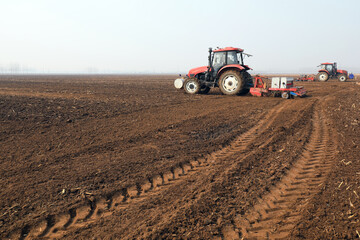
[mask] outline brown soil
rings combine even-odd
[[[310,92],[306,98],[287,100],[273,97],[225,96],[216,88],[206,95],[188,95],[173,88],[173,76],[0,76],[0,239],[160,239],[282,239],[353,239],[360,236],[360,167],[359,163],[360,147],[360,86],[355,81],[342,83],[334,79],[323,83],[313,82],[300,82]]]

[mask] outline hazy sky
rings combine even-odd
[[[194,67],[207,65],[208,47],[223,47],[230,46],[243,48],[254,57],[246,58],[246,63],[257,72],[275,72],[279,73],[300,72],[315,72],[319,63],[326,61],[337,61],[340,68],[360,73],[360,0],[237,0],[231,1],[221,0],[130,0],[97,0],[0,0],[0,72],[12,70],[48,72],[108,72],[131,73],[135,72],[164,73],[183,73]]]

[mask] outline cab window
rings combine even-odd
[[[238,64],[237,53],[235,52],[228,52],[227,57],[227,64]]]
[[[333,66],[331,65],[326,65],[326,70],[330,72],[332,72]]]

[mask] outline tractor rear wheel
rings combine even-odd
[[[329,79],[329,75],[325,72],[321,72],[317,74],[316,78],[318,81],[322,81],[323,82],[328,80]]]
[[[195,78],[187,78],[189,79],[185,80],[184,85],[184,89],[186,93],[190,94],[194,94],[198,93],[200,89],[200,85],[197,79]]]
[[[347,76],[345,74],[342,74],[338,75],[338,80],[342,82],[345,82],[347,80]]]
[[[251,75],[247,72],[242,72],[242,73],[244,79],[244,83],[245,81],[243,89],[239,92],[239,95],[244,95],[248,93],[249,93],[250,89],[250,86],[253,86],[253,81]]]
[[[232,70],[229,70],[221,74],[219,81],[219,87],[222,93],[226,95],[234,95],[239,94],[242,89],[243,91],[244,85],[244,78],[242,74],[240,72]]]

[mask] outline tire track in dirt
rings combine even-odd
[[[234,170],[238,169],[242,162],[252,156],[258,154],[258,149],[267,147],[278,141],[278,137],[272,137],[272,133],[279,130],[279,119],[284,119],[284,117],[296,110],[301,112],[301,115],[307,112],[309,117],[313,111],[314,101],[310,101],[300,107],[298,102],[290,101],[275,107],[280,109],[272,111],[273,116],[268,118],[263,121],[257,121],[256,126],[247,132],[241,135],[240,141],[245,141],[245,146],[235,140],[231,145],[235,148],[223,148],[224,152],[220,156],[220,150],[218,156],[210,155],[215,159],[208,158],[207,163],[211,165],[206,167],[206,171],[201,171],[188,182],[192,182],[189,187],[178,184],[171,188],[177,193],[175,198],[167,198],[168,205],[164,206],[157,206],[161,211],[158,213],[150,212],[154,215],[148,218],[139,211],[133,211],[134,214],[148,219],[143,221],[144,224],[151,222],[151,229],[158,229],[150,234],[148,229],[141,224],[131,222],[126,226],[122,225],[118,227],[125,229],[123,233],[124,239],[143,238],[155,238],[160,237],[163,231],[167,231],[168,227],[172,230],[173,223],[180,220],[183,215],[193,211],[192,209],[197,208],[198,204],[208,197],[207,196],[212,195],[213,187],[220,184],[230,176]],[[289,118],[287,126],[296,126],[298,123],[298,118]],[[306,139],[311,135],[310,132],[307,132]],[[170,211],[163,211],[164,207]],[[157,221],[158,217],[163,220]],[[191,199],[185,197],[189,195]],[[177,202],[171,206],[172,202]],[[172,237],[172,234],[166,237]],[[141,230],[133,230],[135,229],[143,229]],[[310,123],[305,124],[310,126]],[[265,138],[263,136],[270,136]],[[186,237],[190,235],[185,234]],[[181,189],[180,191],[175,188]]]
[[[234,154],[241,154],[246,153],[247,147],[257,139],[265,131],[267,131],[277,117],[285,107],[292,103],[290,101],[280,107],[276,106],[269,111],[256,125],[235,139],[230,145],[208,155],[207,157],[189,162],[180,163],[177,167],[170,167],[169,171],[157,174],[147,179],[147,183],[120,189],[113,194],[102,198],[96,198],[92,196],[88,196],[85,204],[79,207],[68,209],[65,213],[57,215],[49,215],[43,220],[33,225],[28,225],[14,232],[9,236],[11,239],[60,238],[69,232],[85,227],[105,217],[110,216],[115,212],[120,211],[144,201],[150,197],[159,194],[170,187],[175,180],[178,185],[179,181],[191,178],[195,174],[202,172],[204,173],[217,162],[222,161]]]
[[[309,200],[321,187],[331,166],[336,147],[336,140],[329,131],[327,125],[327,120],[321,109],[315,110],[313,120],[313,132],[307,145],[306,150],[295,164],[275,187],[268,194],[261,198],[253,208],[242,217],[238,216],[234,222],[234,228],[242,232],[243,239],[287,239],[290,233],[300,218],[302,210]],[[237,233],[229,226],[223,230],[224,239],[231,239]]]
[[[181,189],[176,198],[168,199],[168,202],[174,201],[178,202],[175,207],[180,210],[173,211],[174,207],[165,206],[174,212],[170,213],[163,211],[159,214],[148,219],[145,223],[157,218],[166,219],[158,223],[156,232],[146,234],[142,233],[150,230],[143,228],[140,224],[136,226],[144,231],[139,230],[135,231],[126,231],[125,235],[129,240],[141,236],[141,238],[154,238],[160,237],[163,231],[167,231],[168,227],[173,231],[177,232],[176,227],[172,228],[173,223],[182,219],[186,221],[182,216],[198,206],[198,204],[211,195],[217,186],[221,188],[222,183],[228,180],[231,175],[239,169],[239,166],[244,166],[243,161],[258,155],[259,148],[267,148],[268,144],[272,148],[274,143],[280,140],[278,136],[274,136],[273,132],[279,132],[281,136],[286,137],[287,133],[279,128],[280,120],[287,116],[295,111],[299,111],[302,117],[307,116],[306,119],[310,119],[315,103],[314,101],[310,101],[306,104],[299,106],[299,102],[285,102],[278,106],[278,111],[271,111],[275,115],[263,121],[257,121],[256,127],[241,135],[241,140],[246,141],[246,145],[242,145],[238,147],[231,152],[225,151],[222,156],[216,157],[216,161],[212,161],[211,167],[206,168],[206,172],[199,173],[191,182],[191,187],[179,186]],[[222,230],[218,235],[216,228],[213,234],[214,239],[239,239],[239,232],[234,232],[233,230],[229,230],[230,235],[226,235]],[[293,117],[289,117],[285,127],[291,128],[298,126],[300,123],[296,113]],[[222,221],[224,214],[220,213],[221,209],[215,209],[215,215],[219,216],[218,220]],[[211,200],[220,199],[215,196],[223,197],[225,193],[220,190],[219,195],[215,194]],[[310,137],[311,133],[305,130],[306,140]],[[187,199],[182,195],[190,195],[192,200]],[[305,126],[310,126],[311,122],[308,120]],[[179,202],[185,202],[181,209]],[[232,146],[236,146],[238,142],[234,141]],[[216,220],[210,220],[216,225]],[[197,192],[195,194],[186,194],[186,192],[191,193]],[[185,238],[190,235],[184,234]],[[294,161],[299,158],[295,156]],[[137,215],[142,215],[138,211]],[[202,211],[197,213],[202,215]],[[248,136],[251,140],[247,141]],[[210,210],[209,214],[214,212]],[[152,228],[155,228],[152,222]],[[134,227],[129,224],[128,227]],[[172,237],[171,234],[166,237]],[[233,195],[227,197],[235,197]],[[233,203],[229,203],[233,207]],[[227,210],[224,210],[227,215]],[[181,229],[181,224],[178,225]],[[207,217],[205,213],[204,217]]]

